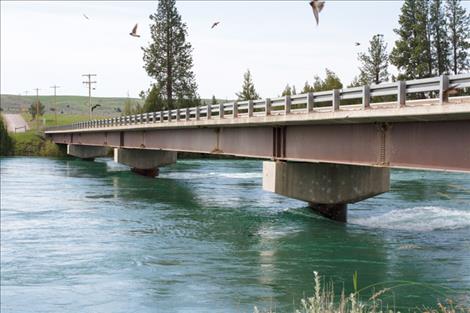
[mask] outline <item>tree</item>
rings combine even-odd
[[[292,95],[296,95],[297,94],[295,85],[293,85],[292,88]]]
[[[242,87],[242,89],[239,93],[235,93],[238,98],[238,100],[243,100],[241,101],[247,100],[251,100],[260,99],[260,97],[256,91],[252,80],[251,74],[249,68],[246,73],[244,75],[244,79]]]
[[[281,96],[291,96],[292,94],[292,90],[289,84],[287,84],[282,93]]]
[[[387,81],[389,76],[388,69],[388,55],[386,50],[387,46],[383,39],[383,35],[379,34],[375,34],[370,41],[370,46],[367,54],[363,53],[359,53],[358,59],[361,63],[360,70],[360,74],[358,78],[361,82],[361,84],[373,84],[371,83],[379,84],[384,81]]]
[[[470,65],[469,55],[470,43],[470,16],[462,6],[460,0],[447,0],[446,7],[446,15],[449,28],[451,59],[451,65],[452,71],[456,74],[468,69]]]
[[[315,91],[312,89],[314,89],[312,85],[311,87],[308,82],[309,81],[306,81],[302,90],[302,93],[307,93]]]
[[[335,89],[339,89],[343,88],[343,85],[338,76],[332,71],[326,68],[325,71],[325,78],[326,79],[322,80],[317,76],[315,78],[314,86],[314,90],[315,92],[322,91],[326,91]]]
[[[163,101],[160,95],[160,92],[157,86],[154,83],[150,89],[150,90],[143,94],[144,98],[143,112],[155,112],[165,110],[169,109],[165,106],[167,103]]]
[[[216,100],[215,95],[212,96],[211,104],[213,105],[217,104],[217,98]]]
[[[430,22],[432,50],[431,49],[432,57],[434,62],[433,66],[435,74],[440,75],[449,71],[450,66],[449,52],[449,39],[448,32],[449,30],[447,21],[445,17],[443,4],[443,0],[432,0],[430,7]]]
[[[3,118],[4,117],[0,116],[0,156],[4,156],[13,154],[13,141],[9,134],[8,133],[6,128],[4,124]]]
[[[390,62],[397,67],[400,72],[398,79],[411,79],[427,77],[431,75],[432,66],[430,37],[429,26],[429,19],[428,0],[405,0],[403,4],[399,18],[400,28],[393,30],[399,37],[390,55]]]
[[[39,116],[41,116],[43,115],[45,110],[45,106],[38,100],[39,103],[37,107],[36,102],[32,103],[28,109],[28,111],[31,115],[33,120],[34,119],[36,118],[36,114],[39,113]],[[37,109],[39,109],[39,112],[37,112]]]
[[[175,6],[176,0],[159,0],[158,5],[157,12],[150,16],[150,20],[154,23],[150,25],[152,41],[147,48],[142,48],[144,52],[143,60],[145,69],[150,76],[156,79],[156,87],[163,102],[165,102],[164,107],[171,109],[178,107],[185,107],[198,104],[197,86],[194,74],[192,70],[193,64],[192,55],[192,47],[190,43],[186,41],[187,32],[186,25],[182,20]]]

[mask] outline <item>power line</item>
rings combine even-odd
[[[83,81],[84,84],[88,86],[89,96],[89,115],[90,121],[92,118],[92,113],[91,100],[91,96],[92,84],[96,84],[98,82],[94,81],[91,81],[91,78],[97,76],[97,74],[85,74],[81,75],[84,76],[88,78],[88,81]]]

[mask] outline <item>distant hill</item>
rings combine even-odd
[[[88,97],[84,96],[56,96],[58,113],[62,112],[64,114],[88,114]],[[27,109],[32,103],[35,103],[36,96],[22,96],[5,94],[0,96],[0,105],[3,111],[8,112],[20,112]],[[105,97],[92,97],[92,105],[98,104],[102,105],[95,112],[99,115],[103,116],[112,115],[120,115],[118,111],[123,109],[125,101],[129,99],[124,97],[119,98]],[[46,106],[46,112],[50,112],[50,109],[54,107],[54,96],[39,96],[39,100]],[[143,104],[142,99],[128,98],[133,102]]]
[[[103,116],[120,115],[119,110],[123,111],[125,101],[129,99],[134,103],[139,103],[143,106],[143,100],[134,98],[118,97],[92,97],[92,105],[99,104],[102,106],[95,110],[95,115]],[[58,112],[63,114],[84,115],[88,114],[88,97],[84,96],[65,96],[61,95],[56,97]],[[0,106],[4,112],[18,113],[28,109],[31,104],[35,102],[36,96],[25,96],[2,94],[0,97]],[[54,108],[54,96],[39,96],[40,101],[46,106],[46,113],[51,112],[51,108]],[[210,103],[211,99],[201,99],[202,104]]]

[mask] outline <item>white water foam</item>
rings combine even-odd
[[[425,232],[437,230],[446,230],[470,227],[470,211],[466,211],[439,207],[417,207],[408,209],[394,210],[381,215],[363,218],[350,218],[349,223],[374,228],[379,228],[397,230],[403,230],[415,232]]]
[[[159,177],[175,179],[189,180],[194,179],[215,178],[220,177],[234,179],[246,179],[261,178],[262,174],[258,172],[238,173],[221,173],[215,172],[201,173],[179,172],[171,172],[167,173],[162,173]]]

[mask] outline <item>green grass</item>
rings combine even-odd
[[[56,121],[56,117],[54,113],[47,113],[42,116],[40,116],[39,121],[39,128],[42,129],[46,127],[65,125],[81,121],[89,120],[89,116],[84,114],[57,114],[57,124]],[[31,129],[36,129],[36,120],[33,120],[30,114],[23,112],[22,115],[25,120],[28,124]],[[106,118],[103,116],[95,116],[92,118]]]
[[[436,286],[407,281],[397,281],[385,287],[383,283],[374,284],[358,290],[358,283],[357,272],[353,276],[353,281],[354,291],[348,295],[343,292],[336,298],[333,283],[328,283],[322,282],[320,275],[314,271],[314,286],[313,295],[302,298],[295,308],[295,313],[397,313],[401,312],[393,308],[385,307],[381,301],[381,297],[386,294],[397,288],[410,285],[435,292],[441,293]],[[448,299],[446,303],[437,303],[436,308],[430,308],[424,307],[411,310],[409,312],[432,313],[470,313],[470,307],[459,305]],[[360,293],[371,289],[373,292],[371,296],[366,298],[360,297]],[[255,313],[263,312],[274,313],[272,309],[260,311],[255,305],[254,310]],[[384,286],[377,291],[375,291],[375,287]]]
[[[58,157],[62,157],[66,154],[58,148],[60,147],[49,140],[47,140],[43,137],[34,131],[32,130],[22,133],[12,133],[11,137],[13,140],[13,154],[19,156],[41,156]]]

